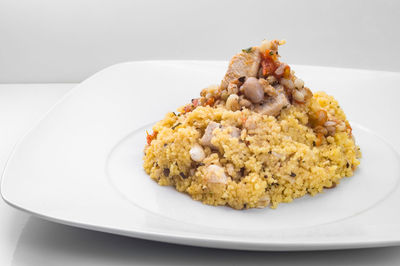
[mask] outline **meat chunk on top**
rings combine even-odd
[[[258,47],[252,47],[250,51],[243,51],[240,53],[235,55],[231,60],[229,64],[228,69],[221,84],[221,89],[226,89],[231,81],[244,76],[249,77],[256,77],[259,69],[261,58],[260,51]]]
[[[265,115],[275,116],[279,115],[281,110],[285,107],[289,105],[290,103],[283,91],[277,95],[278,96],[268,98],[266,102],[265,102],[261,105],[257,106],[254,110],[258,113]]]

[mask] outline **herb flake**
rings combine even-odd
[[[163,171],[164,176],[168,177],[170,173],[170,169],[168,168],[164,168]]]
[[[253,47],[250,47],[246,49],[242,49],[242,53],[243,52],[249,53],[252,52]]]
[[[184,179],[186,179],[188,177],[182,172],[181,171],[180,176]]]
[[[247,77],[243,76],[239,78],[238,79],[239,82],[244,82],[246,78]]]
[[[171,128],[172,130],[176,130],[174,129],[180,125],[182,124],[178,122],[177,124],[176,124],[172,127]]]

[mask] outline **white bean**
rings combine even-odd
[[[227,99],[226,101],[226,105],[227,109],[234,111],[236,111],[240,109],[239,100],[239,96],[235,94],[231,94]]]
[[[203,161],[205,157],[205,153],[201,145],[197,144],[195,144],[190,150],[189,152],[192,160],[198,162],[199,162]]]
[[[293,81],[288,79],[282,78],[281,80],[281,84],[289,89],[294,89],[295,86],[294,85]]]
[[[298,78],[294,81],[294,86],[298,89],[300,89],[304,87],[304,81]]]
[[[305,98],[303,93],[297,90],[294,90],[292,94],[293,98],[298,102],[304,102],[304,100]]]

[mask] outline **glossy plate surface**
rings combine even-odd
[[[400,244],[400,213],[397,208],[400,197],[400,161],[396,151],[381,137],[374,132],[379,132],[378,124],[370,122],[378,119],[376,110],[385,110],[385,93],[375,95],[376,86],[399,86],[400,75],[395,73],[305,66],[294,66],[296,72],[312,90],[323,90],[335,96],[352,122],[354,134],[363,154],[360,167],[353,178],[344,179],[338,187],[313,197],[305,197],[288,204],[281,204],[276,210],[266,209],[257,209],[238,211],[225,207],[211,207],[192,200],[187,195],[176,192],[170,187],[160,187],[146,175],[142,168],[142,160],[146,129],[164,116],[166,112],[174,110],[198,95],[201,89],[220,80],[226,68],[227,62],[193,61],[151,61],[119,64],[108,68],[96,74],[78,86],[50,111],[24,138],[17,147],[9,160],[2,179],[1,192],[4,199],[11,205],[50,220],[90,229],[161,241],[201,246],[238,249],[261,250],[306,250],[351,248],[396,245]]]

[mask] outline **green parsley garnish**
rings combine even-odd
[[[243,52],[250,53],[252,51],[253,47],[250,47],[246,49],[242,49]]]

